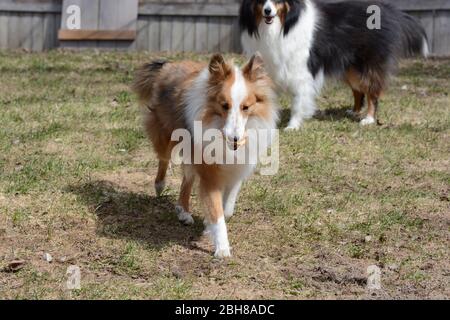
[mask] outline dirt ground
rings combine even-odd
[[[449,166],[450,134],[450,59],[411,60],[402,62],[398,73],[381,103],[380,126],[362,127],[345,113],[352,101],[350,89],[331,82],[319,99],[320,113],[297,132],[280,132],[280,170],[276,176],[255,175],[244,185],[235,214],[228,224],[233,257],[226,260],[213,259],[211,242],[204,236],[200,205],[194,196],[194,226],[185,227],[177,221],[174,206],[180,181],[177,167],[170,170],[168,187],[163,197],[157,198],[152,187],[157,161],[142,130],[140,114],[129,86],[136,66],[162,55],[144,53],[72,53],[56,51],[43,54],[16,52],[0,53],[0,274],[0,298],[7,299],[309,299],[450,299],[449,233],[450,221],[450,175]],[[81,271],[81,290],[67,290],[67,267],[77,265]],[[367,290],[367,267],[377,265],[381,271],[381,290]],[[281,96],[283,128],[289,115],[289,99]],[[206,55],[165,55],[172,60],[187,58],[205,61]],[[241,63],[241,56],[232,56]]]

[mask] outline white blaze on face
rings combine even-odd
[[[274,17],[276,14],[277,10],[275,5],[272,0],[267,0],[269,1],[266,1],[263,7],[263,16],[269,16]]]
[[[228,115],[223,131],[228,141],[232,142],[237,139],[237,141],[243,140],[245,133],[245,129],[247,121],[247,117],[244,117],[241,110],[241,106],[243,102],[246,98],[248,94],[246,83],[242,72],[239,68],[235,67],[235,80],[231,88],[231,93],[232,105],[229,111]]]

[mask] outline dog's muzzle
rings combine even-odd
[[[240,147],[246,144],[248,138],[246,134],[241,140],[237,141],[233,139],[234,140],[228,139],[226,136],[225,139],[227,144],[231,149],[235,151]]]
[[[264,22],[268,25],[272,24],[274,20],[275,17],[273,16],[264,16]]]

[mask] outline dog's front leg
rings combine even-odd
[[[309,81],[299,81],[299,86],[293,90],[291,90],[293,95],[293,100],[291,112],[291,117],[288,125],[286,130],[295,130],[299,129],[305,119],[311,118],[315,113],[316,109],[316,105],[315,101],[316,93],[315,85],[313,80]]]
[[[236,201],[242,184],[242,181],[238,181],[237,183],[233,185],[226,188],[223,197],[223,204],[224,214],[225,218],[229,218],[233,215]]]
[[[223,258],[231,256],[226,226],[222,204],[222,190],[205,181],[200,181],[200,194],[205,210],[205,216],[206,232],[210,235],[215,247],[215,252],[214,256],[217,258]]]

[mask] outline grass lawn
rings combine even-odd
[[[254,176],[244,185],[235,215],[228,224],[233,257],[224,261],[213,259],[211,243],[202,234],[203,227],[199,202],[194,194],[194,226],[185,227],[178,222],[173,208],[180,182],[177,167],[170,170],[168,190],[163,198],[154,198],[153,181],[157,162],[141,127],[140,113],[129,87],[135,67],[158,56],[147,54],[54,52],[42,54],[12,52],[0,53],[0,298],[52,299],[167,298],[183,299],[196,298],[449,298],[450,190],[450,60],[412,60],[404,62],[381,103],[380,126],[364,127],[344,116],[352,101],[351,90],[331,83],[318,100],[322,113],[297,132],[280,133],[280,172],[275,176]],[[371,265],[380,266],[382,273],[382,291],[366,291],[366,268]],[[66,290],[66,270],[72,264],[81,268],[81,290]],[[42,256],[49,252],[54,260],[48,263]],[[17,268],[10,268],[13,260],[23,260]],[[282,106],[287,111],[289,101],[283,97]],[[208,56],[191,56],[194,60],[206,60]],[[283,113],[283,124],[287,121],[288,111]],[[179,54],[169,59],[182,59]]]

